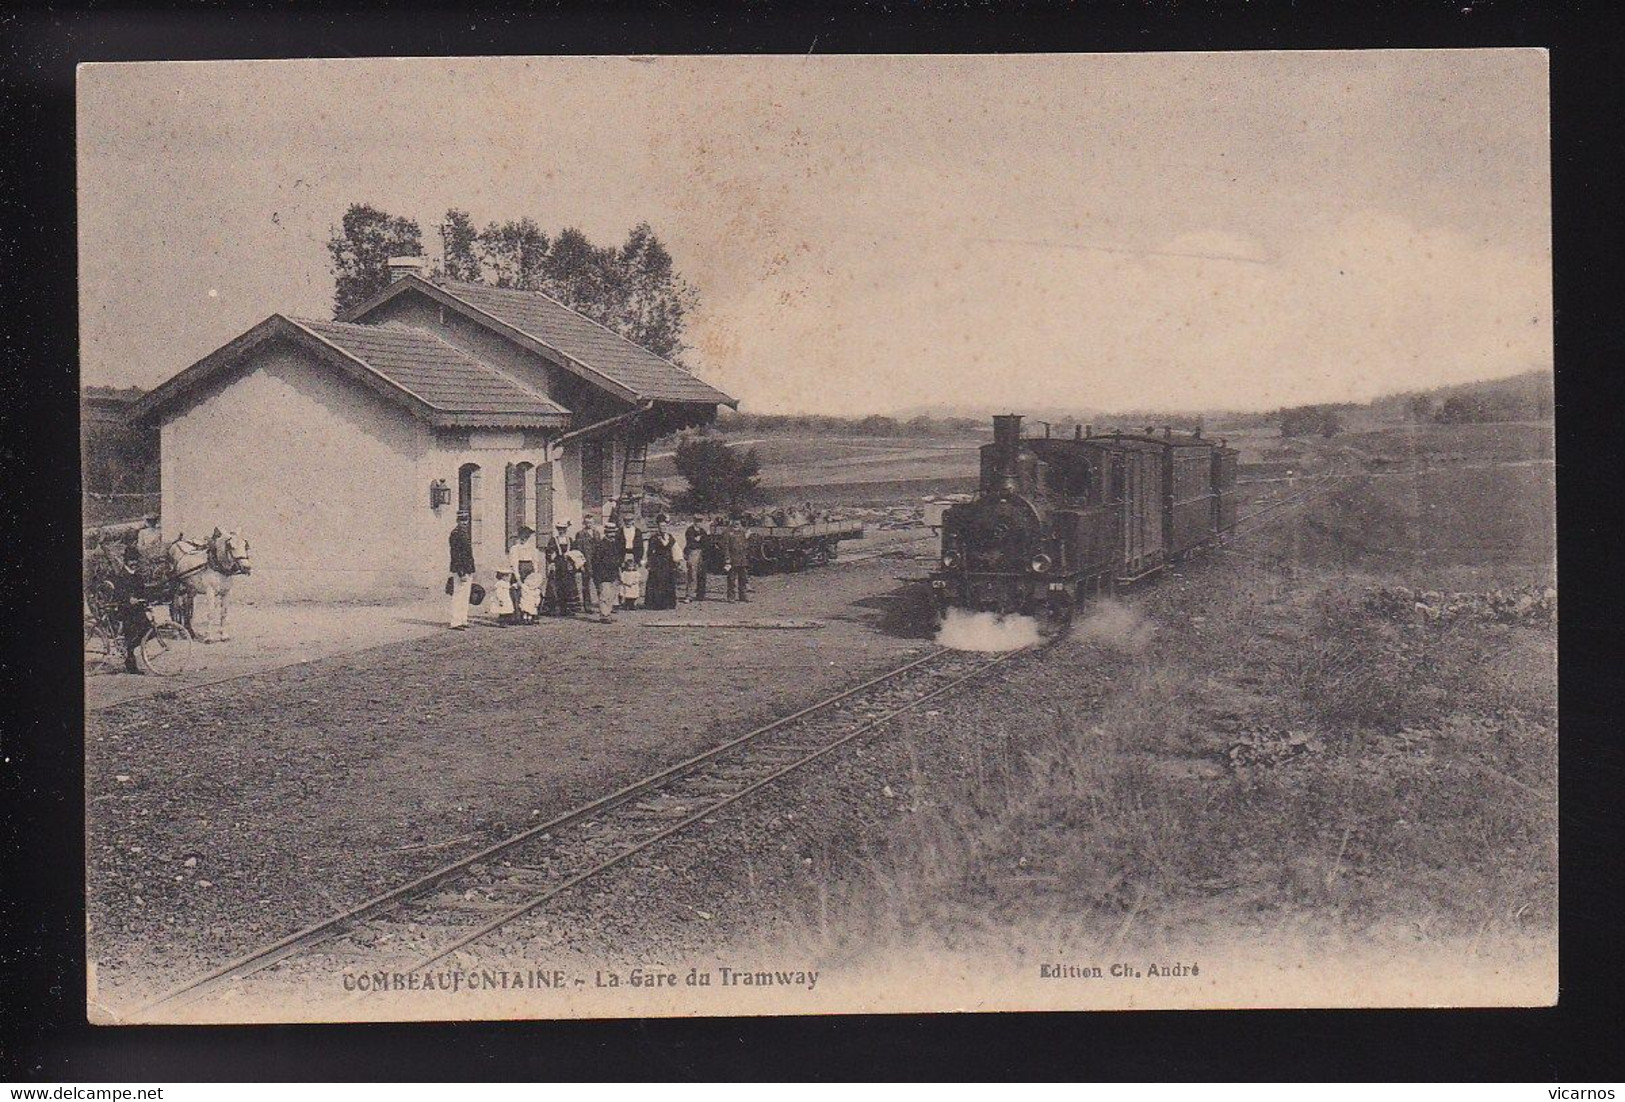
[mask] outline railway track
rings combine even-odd
[[[152,1016],[203,1000],[247,994],[250,986],[298,990],[301,976],[421,971],[467,948],[657,846],[706,825],[718,813],[927,702],[946,695],[1035,647],[995,654],[937,650],[783,718],[771,722],[555,818],[498,841],[171,988],[133,1011],[132,1020],[171,1020]]]
[[[1228,543],[1261,529],[1290,512],[1295,507],[1307,505],[1318,496],[1348,477],[1350,463],[1347,457],[1340,457],[1340,461],[1325,471],[1306,480],[1300,488],[1290,494],[1274,500],[1241,516],[1222,542]]]

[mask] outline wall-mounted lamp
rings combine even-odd
[[[452,490],[445,479],[436,479],[430,483],[430,503],[431,509],[437,509],[450,504],[452,499]]]

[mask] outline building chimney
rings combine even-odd
[[[424,273],[426,265],[426,257],[419,256],[402,256],[390,257],[387,261],[387,265],[391,283],[409,275],[415,275],[421,277]]]
[[[1093,437],[1093,424],[1084,426],[1084,437]]]
[[[1084,425],[1075,425],[1074,432],[1074,440],[1080,440],[1084,438]]]

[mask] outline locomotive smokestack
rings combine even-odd
[[[1014,492],[1018,482],[1018,464],[1020,447],[1022,416],[1014,414],[994,415],[995,470],[1000,486]]]
[[[1014,455],[1019,448],[1021,434],[1022,414],[994,415],[994,442],[1000,449]]]

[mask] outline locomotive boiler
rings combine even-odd
[[[1135,583],[1216,542],[1235,524],[1236,452],[1195,432],[1096,433],[1080,425],[1071,438],[1023,437],[1019,414],[994,416],[994,441],[982,447],[979,487],[973,501],[950,506],[943,514],[940,561],[929,579],[939,619],[952,608],[1038,616],[1054,627],[1068,624],[1076,608],[1092,594]]]

